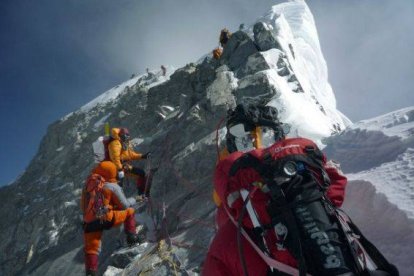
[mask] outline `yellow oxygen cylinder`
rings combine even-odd
[[[255,128],[252,132],[251,130],[251,134],[254,139],[253,144],[256,149],[262,148],[262,143],[261,139],[262,135],[262,131],[260,127],[255,127]]]
[[[104,128],[105,126],[105,136],[108,137],[110,136],[110,129],[109,122],[106,122]]]

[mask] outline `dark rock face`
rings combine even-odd
[[[243,66],[249,56],[259,51],[256,46],[256,45],[253,41],[245,32],[241,31],[237,31],[231,36],[228,42],[224,48],[223,53],[221,58],[221,62],[228,65],[231,70],[234,71],[239,68]]]
[[[217,122],[225,115],[226,107],[218,108],[211,105],[206,97],[206,90],[216,78],[216,70],[219,64],[211,60],[206,60],[199,65],[190,64],[176,71],[168,81],[149,89],[148,85],[157,81],[156,76],[146,76],[138,80],[136,84],[127,88],[117,100],[103,105],[99,105],[85,113],[80,111],[51,125],[39,148],[38,153],[27,169],[25,174],[13,185],[0,189],[2,204],[0,212],[4,219],[0,225],[0,250],[7,253],[0,256],[0,274],[5,275],[16,274],[53,275],[58,272],[68,275],[80,275],[83,270],[83,241],[79,207],[80,193],[84,180],[94,165],[91,145],[103,131],[103,126],[99,127],[94,126],[106,115],[111,126],[128,126],[133,137],[142,137],[144,141],[137,150],[144,152],[150,150],[154,153],[154,162],[160,166],[158,174],[154,177],[153,190],[154,201],[160,204],[162,198],[172,206],[176,206],[170,216],[178,218],[170,222],[175,230],[190,227],[182,222],[181,214],[197,208],[201,198],[208,210],[199,212],[202,217],[210,217],[211,229],[203,227],[197,229],[198,234],[188,238],[186,242],[204,237],[198,241],[204,250],[196,254],[191,254],[190,262],[199,265],[202,261],[214,226],[211,215],[214,208],[210,199],[212,175],[216,156],[214,143],[209,135],[214,132]],[[228,62],[236,68],[249,53],[257,52],[253,43],[245,33],[235,34],[230,46],[234,43],[240,46],[234,53],[227,51]],[[121,234],[104,235],[103,249],[100,259],[101,264],[111,264],[108,258],[118,244],[117,239],[123,239]],[[127,190],[131,195],[134,191],[132,182]],[[166,109],[162,106],[168,106],[173,109]],[[142,168],[144,163],[137,162]],[[248,43],[242,46],[243,41]]]
[[[140,79],[133,87],[127,87],[121,97],[103,106],[99,105],[86,113],[76,112],[67,119],[56,122],[49,127],[48,132],[43,139],[36,157],[31,163],[22,177],[13,185],[0,189],[0,196],[3,206],[0,211],[4,219],[0,225],[0,251],[9,253],[0,255],[0,274],[4,275],[32,273],[42,275],[46,274],[53,275],[59,271],[66,271],[65,275],[80,275],[83,270],[83,241],[79,206],[80,190],[86,177],[94,165],[91,143],[103,132],[103,126],[96,129],[95,124],[106,115],[111,126],[128,126],[132,136],[144,138],[144,142],[137,150],[154,152],[154,162],[158,163],[162,160],[159,176],[154,178],[154,198],[164,182],[171,200],[178,195],[186,194],[174,173],[171,158],[194,141],[198,141],[214,130],[215,124],[224,113],[213,113],[205,97],[205,91],[215,78],[215,64],[206,62],[198,65],[191,64],[175,72],[168,82],[149,89],[145,86],[158,80]],[[204,154],[197,165],[187,177],[191,179],[202,179],[196,185],[210,188],[211,170],[214,164],[214,154]],[[101,263],[105,263],[117,242],[106,234],[104,240],[104,249],[100,258]],[[157,115],[164,106],[170,106],[175,110],[168,115],[171,119],[164,119]],[[214,152],[213,145],[206,145],[205,152]],[[177,167],[177,171],[188,171],[188,169]],[[74,259],[61,261],[71,255]],[[143,163],[137,163],[143,167]]]
[[[242,101],[257,101],[262,100],[260,101],[266,102],[270,98],[277,95],[279,93],[274,86],[272,86],[269,82],[268,76],[263,72],[259,72],[253,75],[249,75],[242,79],[240,81],[238,89],[234,92],[239,103]]]
[[[241,79],[246,76],[254,74],[255,72],[259,72],[265,70],[271,69],[271,67],[270,66],[260,51],[249,56],[244,64],[236,73],[238,78]]]
[[[266,23],[262,22],[258,22],[253,26],[254,39],[256,43],[259,50],[262,51],[266,51],[273,48],[281,49],[280,45],[279,44],[271,32],[270,28]]]

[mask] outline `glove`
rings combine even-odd
[[[151,156],[151,152],[146,152],[148,153],[143,154],[141,158],[144,159],[149,159],[147,158]]]
[[[121,170],[119,171],[118,172],[118,180],[119,180],[123,179],[125,175],[124,173],[125,172]]]
[[[127,165],[129,164],[124,164],[123,167],[123,171],[126,173],[130,172],[132,167],[133,166]]]

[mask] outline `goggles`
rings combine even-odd
[[[130,139],[130,135],[127,133],[122,133],[124,134],[120,134],[119,136],[122,142],[123,141],[128,141]]]
[[[245,126],[242,124],[236,124],[228,129],[229,133],[234,137],[234,142],[236,147],[238,151],[247,152],[255,149],[262,148],[266,148],[274,144],[276,140],[275,137],[275,132],[272,128],[264,126],[256,127],[250,131],[245,129]]]

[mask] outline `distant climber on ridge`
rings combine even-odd
[[[127,128],[112,128],[111,133],[111,137],[108,143],[108,156],[107,160],[112,161],[115,165],[118,172],[118,177],[121,181],[124,178],[125,174],[133,175],[137,178],[136,183],[138,194],[139,196],[143,196],[145,191],[146,176],[144,170],[138,167],[133,166],[129,164],[129,161],[144,159],[146,159],[150,156],[150,152],[143,154],[136,152],[131,148],[130,143],[130,134]]]
[[[219,47],[215,48],[212,52],[213,56],[214,59],[219,60],[222,54],[223,50],[221,47]]]
[[[161,65],[161,68],[162,76],[166,76],[167,70],[165,66],[163,65]]]
[[[229,30],[225,28],[221,30],[219,38],[219,46],[212,51],[213,58],[216,60],[218,60],[220,59],[223,52],[223,49],[227,43],[231,35],[232,34],[228,31]]]
[[[97,275],[98,267],[98,256],[100,251],[102,234],[104,230],[108,230],[119,225],[123,224],[127,242],[129,246],[142,242],[141,238],[136,234],[136,224],[134,216],[135,210],[131,207],[135,200],[130,200],[126,198],[121,187],[117,183],[117,178],[118,174],[117,169],[113,163],[109,161],[104,161],[94,168],[87,180],[82,192],[81,203],[81,209],[83,213],[84,247],[85,257],[85,271],[87,276],[93,276]]]
[[[231,36],[231,34],[227,28],[225,28],[221,30],[219,40],[221,47],[223,47],[224,48]]]

